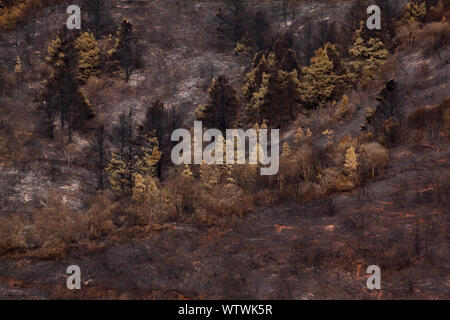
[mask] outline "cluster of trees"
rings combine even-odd
[[[141,204],[156,200],[148,198],[148,191],[165,198],[159,205],[180,212],[198,212],[197,207],[222,203],[219,191],[208,199],[191,189],[184,189],[172,181],[182,178],[209,190],[228,190],[240,202],[248,191],[260,188],[285,188],[295,177],[297,188],[317,188],[321,190],[345,190],[359,183],[365,174],[375,176],[377,167],[384,167],[386,151],[380,144],[371,144],[366,135],[361,141],[346,141],[335,144],[333,130],[324,131],[328,142],[322,151],[313,144],[311,130],[298,128],[294,145],[285,144],[283,151],[285,168],[277,181],[258,177],[257,168],[249,165],[237,169],[226,166],[214,168],[203,166],[199,168],[186,167],[182,170],[167,170],[171,146],[170,133],[182,124],[174,108],[169,109],[159,100],[148,105],[145,121],[136,124],[131,110],[119,116],[118,123],[110,132],[106,132],[104,124],[98,125],[96,151],[98,155],[99,188],[103,189],[106,170],[110,187],[118,199],[126,198]],[[341,99],[346,89],[354,84],[370,80],[389,55],[388,47],[384,42],[385,36],[368,32],[357,16],[348,23],[355,23],[352,35],[353,43],[337,45],[339,35],[333,24],[323,23],[317,36],[321,45],[313,51],[308,62],[302,66],[301,59],[306,54],[299,52],[293,33],[288,29],[279,34],[274,34],[265,11],[251,10],[250,2],[242,0],[229,0],[217,16],[219,23],[218,31],[236,43],[236,52],[254,56],[239,94],[227,76],[221,75],[213,79],[208,91],[209,102],[197,108],[196,115],[206,126],[224,131],[234,127],[261,127],[286,127],[301,113],[309,114]],[[46,115],[50,133],[57,114],[62,128],[67,122],[70,134],[73,127],[81,126],[93,113],[92,103],[85,98],[82,88],[106,70],[128,81],[133,71],[141,66],[140,50],[131,22],[123,21],[117,31],[114,46],[104,56],[99,48],[95,32],[71,33],[61,31],[50,47],[47,62],[52,70],[40,98],[42,112]],[[400,121],[399,106],[401,102],[397,83],[392,79],[381,92],[376,109],[368,111],[363,128],[381,143],[390,146],[394,130]],[[287,28],[288,10],[295,16],[295,2],[283,1],[283,14]],[[389,1],[379,1],[391,11],[389,20],[398,18],[396,7]],[[340,112],[343,117],[348,113],[348,96],[344,96]],[[167,190],[158,180],[166,173]],[[95,0],[92,4],[94,18],[98,4]],[[108,156],[108,147],[113,152]]]
[[[374,34],[367,32],[362,17],[353,31],[354,42],[346,48],[329,41],[338,41],[338,33],[332,23],[324,22],[320,25],[320,32],[313,32],[311,22],[304,24],[305,32],[322,45],[316,48],[303,68],[299,60],[305,56],[305,51],[297,49],[295,35],[288,29],[280,34],[273,34],[264,11],[259,10],[253,14],[248,1],[224,1],[226,7],[218,13],[219,25],[218,30],[237,43],[235,51],[253,56],[250,72],[246,75],[242,89],[242,98],[238,96],[224,75],[214,80],[209,90],[210,102],[206,105],[201,105],[197,110],[197,118],[206,121],[209,126],[223,129],[237,123],[248,126],[266,121],[270,127],[282,127],[293,121],[300,113],[319,108],[340,99],[346,88],[356,83],[370,81],[378,69],[385,61],[389,53],[381,38]],[[261,23],[256,36],[250,32],[255,29],[251,22],[253,18]],[[296,7],[297,3],[287,2],[282,4]],[[313,48],[306,40],[305,45],[309,51]],[[391,7],[392,16],[396,16],[394,6]],[[383,3],[387,8],[391,5],[389,1]]]
[[[450,4],[446,1],[438,0],[413,0],[408,3],[405,8],[405,14],[403,18],[404,21],[426,22],[441,21],[443,18],[448,19],[448,12],[450,8]]]
[[[137,46],[137,40],[134,36],[131,23],[124,20],[118,28],[114,46],[106,55],[102,53],[94,33],[88,31],[84,32],[68,31],[65,27],[58,31],[56,39],[52,41],[49,47],[46,62],[50,71],[49,75],[43,84],[43,88],[38,97],[38,110],[41,112],[45,130],[49,137],[53,137],[56,117],[59,119],[61,129],[68,125],[68,140],[71,141],[73,129],[82,128],[87,120],[95,116],[92,104],[86,96],[83,89],[90,79],[99,77],[103,71],[111,70],[115,74],[119,75],[123,74],[127,82],[132,71],[141,66],[139,50]],[[20,65],[16,63],[16,69]]]
[[[161,158],[161,153],[159,149],[159,143],[158,138],[140,129],[138,133],[133,117],[131,108],[128,114],[121,114],[119,117],[118,125],[113,129],[112,140],[114,146],[111,159],[106,170],[109,174],[109,181],[114,194],[119,198],[125,197],[130,195],[134,198],[139,198],[145,190],[143,183],[145,177],[155,175],[157,166]]]
[[[389,80],[377,96],[377,105],[367,112],[362,135],[355,138],[347,136],[338,140],[332,129],[318,131],[305,126],[299,121],[294,124],[295,136],[283,145],[279,175],[261,178],[259,165],[221,166],[196,165],[175,168],[170,165],[171,133],[182,125],[175,108],[170,109],[159,100],[148,102],[145,118],[142,122],[136,122],[132,108],[119,116],[116,125],[105,124],[100,118],[95,124],[95,167],[98,177],[98,188],[104,190],[107,180],[112,192],[126,213],[130,224],[148,224],[159,218],[193,217],[207,223],[213,223],[231,216],[239,216],[252,210],[254,203],[264,204],[268,201],[302,201],[320,198],[338,191],[349,191],[382,173],[389,160],[388,147],[394,146],[403,117],[400,111],[402,93],[396,80]],[[301,114],[307,117],[324,110],[327,105],[342,99],[339,113],[342,120],[349,112],[349,97],[344,94],[348,87],[362,82],[371,81],[396,44],[396,22],[402,18],[412,24],[443,20],[449,4],[439,1],[411,1],[402,13],[396,1],[382,0],[375,1],[383,10],[383,32],[367,30],[361,22],[366,20],[367,1],[356,1],[349,12],[346,26],[341,31],[331,22],[305,22],[303,31],[310,39],[296,39],[288,27],[290,18],[295,18],[298,1],[283,0],[278,2],[286,31],[274,35],[267,13],[252,7],[253,2],[242,0],[227,0],[217,15],[219,26],[217,31],[232,41],[237,53],[242,53],[253,58],[243,81],[242,90],[236,90],[227,76],[221,75],[213,79],[208,91],[209,102],[197,108],[196,115],[206,126],[223,130],[235,127],[253,127],[256,131],[270,127],[287,127]],[[92,31],[81,32],[61,30],[49,46],[46,61],[49,72],[37,101],[46,131],[51,138],[59,121],[60,129],[68,128],[68,142],[72,139],[73,130],[84,127],[96,113],[98,101],[87,98],[89,90],[95,91],[100,85],[102,73],[109,72],[128,81],[133,71],[142,66],[139,43],[131,23],[125,20],[118,27],[112,48],[103,53],[98,42],[105,33],[106,1],[86,1],[89,17],[88,23]],[[68,244],[80,238],[73,234],[75,229],[87,230],[80,239],[97,237],[110,228],[113,204],[100,197],[98,203],[80,217],[58,203],[42,211],[36,224],[41,239],[57,239],[50,247],[61,242]],[[449,112],[447,99],[442,105],[418,110],[408,119],[408,126],[416,130],[418,136],[428,135],[434,139],[445,126],[444,119]],[[0,157],[0,161],[19,164],[23,161],[12,137],[3,138],[10,130],[0,122],[0,149],[11,155],[8,159]],[[23,61],[18,56],[15,62],[15,73],[18,80],[23,71]],[[16,1],[1,1],[2,9],[14,7]],[[47,235],[65,225],[55,238]],[[325,143],[313,139],[322,132]],[[57,219],[56,226],[49,223]]]
[[[96,44],[88,40],[92,36],[86,32],[77,39],[74,34],[63,29],[58,32],[57,37],[48,48],[48,54],[46,61],[51,69],[51,73],[44,83],[44,87],[39,96],[39,111],[43,113],[44,126],[49,136],[53,138],[55,122],[55,118],[59,115],[60,126],[64,129],[66,122],[68,126],[68,130],[69,142],[72,138],[72,132],[74,128],[82,126],[85,121],[94,116],[90,103],[84,95],[81,90],[82,79],[89,76],[89,72],[94,72],[98,66],[98,50],[96,50]],[[93,63],[91,66],[85,63]]]

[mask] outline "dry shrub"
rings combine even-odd
[[[76,212],[69,208],[64,201],[62,195],[58,192],[52,192],[49,196],[47,206],[35,212],[30,223],[16,215],[11,217],[10,219],[2,218],[0,222],[0,255],[17,252],[24,253],[28,250],[33,249],[38,249],[34,253],[35,256],[46,259],[60,257],[64,256],[68,248],[72,245],[80,244],[102,236],[112,229],[113,225],[112,220],[112,215],[115,205],[108,196],[101,195],[97,195],[92,198],[90,202],[90,208],[85,212]]]
[[[310,128],[313,134],[320,133],[329,128],[332,127],[333,122],[335,122],[336,118],[336,110],[337,106],[330,103],[328,103],[326,107],[316,109],[307,114],[300,114],[295,122],[300,123],[303,128]]]
[[[308,181],[312,181],[316,175],[318,162],[315,157],[314,151],[312,147],[308,145],[302,145],[293,157],[297,163],[299,172],[303,180]]]
[[[169,188],[174,191],[175,199],[175,206],[177,213],[177,218],[182,220],[186,217],[192,216],[195,213],[198,201],[199,195],[198,193],[199,187],[197,182],[190,171],[190,175],[186,175],[187,165],[185,170],[177,175],[168,182]]]
[[[199,199],[197,211],[202,220],[206,221],[210,224],[217,219],[232,217],[242,217],[247,213],[253,210],[252,202],[250,197],[244,195],[244,192],[237,186],[233,184],[222,184],[211,189],[205,190],[201,194]]]
[[[357,141],[353,139],[352,139],[350,135],[347,135],[344,137],[339,141],[335,150],[331,150],[329,151],[334,151],[331,157],[333,160],[333,165],[340,168],[344,166],[345,160],[345,156],[348,149],[352,146],[356,146]]]
[[[163,222],[175,216],[176,211],[175,206],[175,198],[168,187],[162,187],[156,178],[150,176],[144,181],[145,188],[140,198],[135,200],[128,210],[130,221],[132,225],[137,225],[146,226],[155,223]]]
[[[232,171],[232,176],[235,183],[238,187],[242,189],[244,193],[253,193],[257,191],[258,185],[258,181],[259,169],[257,165],[245,164],[247,165],[237,165],[233,166]]]
[[[223,218],[240,217],[253,210],[252,194],[256,191],[259,178],[259,170],[258,166],[248,165],[236,165],[231,167],[225,166],[211,166],[205,165],[200,167],[192,166],[185,166],[184,169],[178,168],[172,173],[172,177],[167,182],[168,188],[166,198],[171,196],[170,205],[164,204],[161,210],[166,212],[170,211],[169,216],[182,221],[186,219],[211,224],[218,222]],[[161,199],[165,197],[159,197]]]
[[[433,22],[426,25],[423,29],[418,32],[418,39],[420,42],[420,48],[424,49],[424,53],[428,55],[436,53],[440,56],[440,51],[448,46],[450,35],[450,22]]]
[[[369,171],[373,179],[378,171],[384,168],[388,165],[389,159],[389,154],[388,150],[378,143],[372,142],[373,143],[368,143],[361,146],[361,150],[360,155],[361,169],[367,173]]]
[[[397,31],[397,36],[395,40],[400,50],[401,49],[410,49],[415,48],[420,40],[418,38],[418,33],[420,26],[421,25],[417,22],[408,22],[410,23],[405,23],[400,26]]]
[[[280,160],[280,170],[278,175],[269,179],[274,180],[267,185],[271,188],[270,200],[283,201],[302,201],[306,199],[311,199],[315,198],[317,194],[322,194],[321,188],[313,182],[317,180],[318,171],[319,173],[321,165],[320,153],[315,149],[313,145],[307,143],[299,146],[293,151],[288,154],[282,156]]]
[[[299,200],[304,201],[311,201],[316,200],[325,196],[327,191],[326,189],[316,183],[306,181],[302,183],[299,186],[298,190]]]
[[[43,258],[50,258],[64,255],[68,246],[81,240],[86,233],[86,226],[82,215],[68,208],[63,199],[62,195],[56,192],[52,192],[49,197],[47,206],[33,214],[34,221],[33,228],[34,229],[33,240],[40,248],[38,255]]]
[[[113,212],[118,205],[111,200],[112,195],[108,193],[109,194],[104,195],[100,194],[96,195],[90,199],[90,206],[88,210],[83,214],[82,219],[82,224],[86,224],[85,225],[87,236],[90,240],[99,238],[104,235],[113,228],[113,220],[112,222]]]
[[[295,158],[291,154],[287,155],[283,155],[280,160],[280,166],[278,175],[276,176],[277,182],[277,201],[289,200],[296,201],[298,194],[298,185],[302,180],[300,175],[300,171],[298,167],[298,163]]]
[[[449,121],[450,99],[445,99],[440,105],[431,107],[432,106],[419,107],[408,117],[407,124],[408,135],[415,145],[421,145],[428,140],[431,141],[442,136],[440,135],[448,129]]]
[[[12,217],[8,218],[0,218],[0,255],[18,252],[23,252],[27,248],[26,242],[26,238],[25,234],[27,229],[26,222],[17,215],[13,215]]]
[[[332,192],[341,192],[350,191],[355,188],[355,184],[348,177],[344,175],[335,168],[328,168],[323,171],[322,184],[323,188],[325,188],[327,193]]]
[[[440,52],[442,49],[447,47],[450,35],[450,24],[447,20],[442,22],[434,22],[426,24],[423,26],[416,22],[410,22],[399,27],[398,34],[396,41],[400,49],[404,49],[419,48],[423,49],[425,54],[428,55],[436,53],[440,56]]]

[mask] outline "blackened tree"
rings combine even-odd
[[[401,107],[403,100],[399,91],[398,85],[396,81],[393,79],[386,83],[384,87],[377,98],[378,104],[374,110],[368,109],[365,123],[362,128],[365,131],[369,131],[379,138],[380,142],[391,145],[395,142],[398,126],[402,118]]]
[[[39,110],[45,117],[46,128],[50,137],[53,137],[54,121],[58,115],[62,129],[67,122],[68,128],[69,141],[71,141],[73,129],[82,127],[86,120],[94,116],[91,106],[88,100],[80,90],[80,83],[77,76],[78,68],[78,54],[75,48],[75,35],[67,32],[65,28],[58,32],[57,37],[48,48],[48,55],[45,60],[52,70],[50,76],[44,81],[44,87],[39,96]]]
[[[223,132],[232,127],[239,109],[239,103],[236,92],[229,82],[229,81],[225,76],[221,75],[217,79],[213,79],[211,86],[208,90],[210,98],[209,104],[204,105],[200,105],[196,111],[197,118],[205,122],[206,126],[210,128],[217,128]]]
[[[245,0],[223,0],[224,5],[224,9],[220,8],[216,16],[218,20],[218,26],[217,31],[224,35],[225,37],[230,38],[233,42],[237,42],[241,40],[244,35],[246,31],[245,25],[248,20],[247,1]]]
[[[100,36],[112,32],[111,27],[114,23],[111,15],[109,5],[107,0],[86,0],[83,5],[83,8],[87,10],[88,16],[86,24],[88,28],[92,30],[96,36]]]
[[[109,51],[110,59],[109,63],[115,73],[119,73],[121,68],[125,74],[125,80],[128,81],[132,72],[138,69],[142,66],[142,60],[141,51],[142,49],[139,45],[133,30],[133,25],[125,19],[121,24],[117,32],[115,47]]]

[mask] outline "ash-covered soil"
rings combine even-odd
[[[450,219],[448,208],[430,204],[430,187],[449,158],[448,150],[431,149],[428,153],[411,157],[410,151],[400,147],[394,151],[387,179],[367,185],[367,194],[355,193],[342,194],[334,197],[331,211],[329,202],[313,202],[299,206],[292,204],[263,210],[239,220],[231,227],[196,227],[180,224],[169,224],[154,228],[132,240],[126,239],[129,234],[99,242],[87,249],[73,249],[65,259],[48,261],[31,259],[0,259],[0,296],[5,299],[89,298],[124,299],[357,299],[450,299],[449,225]],[[66,288],[66,268],[73,264],[80,266],[82,273],[82,290],[74,292]],[[382,271],[382,289],[373,291],[366,288],[366,268],[372,264],[379,265]],[[421,163],[418,168],[411,159]]]

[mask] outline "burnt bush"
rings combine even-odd
[[[407,118],[407,129],[411,142],[417,145],[421,145],[427,142],[438,140],[445,134],[448,127],[448,117],[450,105],[450,99],[445,99],[439,106],[427,106],[416,108],[414,112]]]

